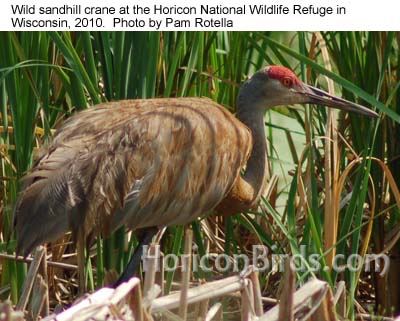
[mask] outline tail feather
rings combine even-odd
[[[52,241],[60,237],[69,230],[69,216],[74,209],[80,206],[82,202],[74,192],[69,178],[70,174],[71,162],[73,158],[73,153],[67,154],[64,148],[60,148],[48,154],[40,160],[29,175],[25,179],[26,185],[19,196],[14,213],[14,227],[18,235],[17,247],[16,252],[26,257],[36,246],[43,243]]]

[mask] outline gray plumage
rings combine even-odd
[[[125,223],[132,230],[150,227],[161,227],[178,224],[185,224],[214,209],[224,214],[237,213],[255,206],[265,185],[267,170],[266,148],[263,116],[266,109],[277,105],[300,103],[314,103],[356,112],[371,117],[377,117],[376,113],[364,107],[333,96],[321,90],[302,83],[288,68],[273,66],[260,70],[242,86],[238,97],[237,118],[215,102],[204,98],[186,98],[131,100],[101,104],[70,117],[57,132],[47,151],[36,163],[25,179],[26,184],[19,196],[15,210],[14,223],[18,235],[17,252],[26,256],[36,245],[54,240],[70,230],[76,235],[80,233],[86,236],[93,231],[107,235]],[[244,174],[240,176],[240,171],[245,168]]]

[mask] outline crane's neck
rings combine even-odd
[[[264,109],[265,111],[264,99],[258,99],[261,95],[255,95],[250,82],[246,82],[240,91],[237,102],[237,110],[236,117],[251,130],[253,145],[250,156],[247,162],[245,171],[243,176],[239,176],[231,190],[224,200],[216,207],[216,212],[225,216],[246,211],[256,206],[263,191],[266,183],[267,169],[267,160],[264,121]]]
[[[245,182],[249,184],[252,190],[253,198],[251,202],[252,207],[257,202],[265,186],[268,168],[267,167],[267,148],[265,135],[264,114],[265,107],[259,106],[254,102],[243,102],[239,98],[237,112],[237,118],[243,122],[251,131],[253,140],[253,146],[252,151],[246,166],[246,169],[242,178]]]

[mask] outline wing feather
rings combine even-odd
[[[132,229],[154,226],[162,226],[186,223],[214,208],[230,190],[249,156],[251,148],[251,136],[249,130],[222,107],[208,99],[191,98],[187,99],[163,99],[126,101],[104,104],[77,114],[66,121],[57,133],[47,153],[40,159],[27,177],[27,184],[19,196],[15,211],[15,226],[19,236],[18,251],[26,255],[38,244],[53,240],[69,230],[76,231],[83,228],[87,234],[95,228],[98,232],[109,233],[125,223]]]

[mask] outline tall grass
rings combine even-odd
[[[233,112],[239,84],[257,69],[269,64],[282,64],[290,67],[305,81],[327,87],[348,99],[358,101],[382,113],[381,120],[375,121],[351,114],[347,116],[315,107],[296,109],[281,108],[266,112],[271,166],[274,174],[280,173],[283,167],[291,169],[291,174],[283,173],[282,184],[270,184],[272,193],[262,201],[264,210],[242,214],[226,219],[208,218],[192,226],[200,255],[210,249],[206,241],[211,232],[225,241],[213,249],[230,254],[248,250],[249,243],[259,242],[274,247],[276,253],[306,254],[305,271],[298,272],[299,285],[312,275],[325,279],[334,287],[338,279],[344,279],[348,287],[349,303],[357,299],[360,292],[360,273],[347,270],[338,274],[332,267],[333,253],[344,255],[345,259],[358,252],[364,257],[368,251],[380,253],[390,241],[382,237],[397,227],[400,209],[394,205],[396,201],[396,185],[400,180],[399,160],[400,78],[398,34],[358,32],[296,33],[168,32],[164,33],[146,32],[128,33],[94,32],[4,33],[0,34],[0,55],[1,131],[1,251],[13,253],[16,236],[11,234],[13,205],[20,187],[19,180],[30,167],[39,147],[52,135],[52,131],[69,115],[103,101],[131,98],[200,96],[211,97]],[[110,240],[98,240],[94,263],[97,269],[97,286],[102,285],[105,270],[115,269],[120,272],[129,258],[129,250],[137,244],[134,236],[129,239],[122,228]],[[26,271],[26,265],[12,260],[3,260],[1,278],[5,293],[17,301]],[[163,239],[164,251],[177,253],[183,250],[182,227],[170,227]],[[372,288],[376,290],[378,304],[388,310],[391,305],[382,289],[391,285],[373,275]],[[280,279],[272,271],[265,271],[261,279],[265,294],[276,294],[274,284]],[[283,134],[291,151],[283,157],[274,143]],[[321,269],[312,272],[309,254],[320,254]],[[347,318],[355,318],[354,305],[350,303]],[[170,272],[166,277],[168,292],[174,276]],[[278,113],[286,123],[271,123]],[[387,164],[386,174],[373,158]],[[399,246],[393,246],[387,250],[394,251]],[[278,202],[284,204],[283,208],[277,207]],[[200,274],[200,278],[214,276]],[[333,89],[329,79],[335,82]],[[88,284],[95,285],[92,278]]]

